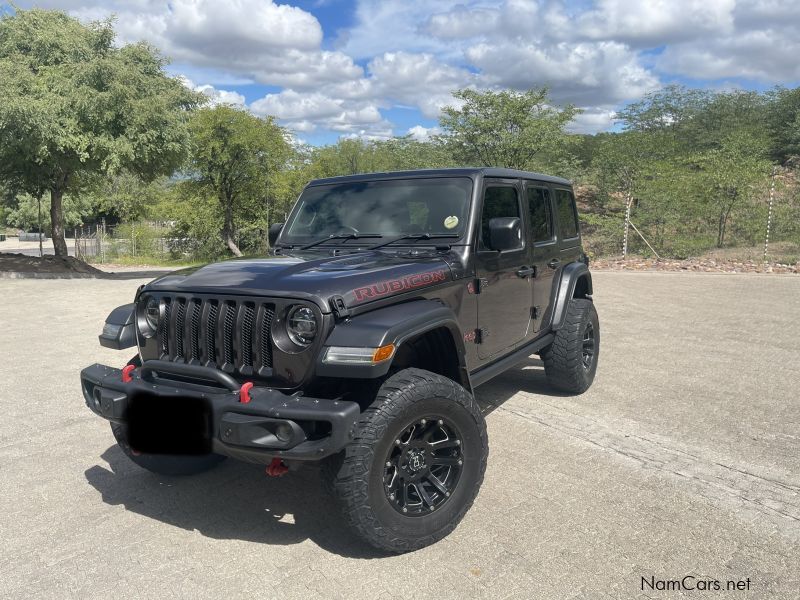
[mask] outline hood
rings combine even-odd
[[[398,294],[439,284],[454,279],[447,261],[441,255],[423,254],[411,257],[375,251],[368,251],[344,256],[322,256],[318,253],[294,253],[289,255],[264,258],[233,259],[178,271],[159,278],[145,286],[144,290],[183,293],[198,293],[287,297],[310,300],[319,305],[323,312],[330,312],[330,298],[341,296],[349,308]]]

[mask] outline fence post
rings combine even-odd
[[[626,204],[626,208],[624,229],[623,252],[623,259],[625,259],[627,255],[628,245],[629,228],[630,224],[630,219],[632,200],[632,196],[628,193]]]
[[[777,166],[773,166],[770,189],[768,207],[768,215],[766,229],[763,261],[767,263],[768,248],[772,214],[774,197]]]

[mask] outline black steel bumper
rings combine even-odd
[[[166,404],[172,399],[196,398],[210,405],[211,451],[246,461],[266,464],[276,457],[295,460],[318,460],[340,451],[352,437],[360,412],[359,404],[353,402],[304,397],[300,392],[290,395],[266,387],[253,387],[248,394],[250,401],[246,403],[240,401],[239,385],[224,373],[207,367],[171,364],[160,361],[147,361],[130,374],[130,381],[123,381],[123,370],[96,364],[81,370],[81,386],[86,405],[98,415],[111,421],[125,423],[129,399],[140,394],[155,396]]]

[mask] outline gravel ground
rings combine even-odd
[[[108,311],[130,299],[141,280],[10,280],[1,282],[0,353],[6,364],[0,382],[0,482],[0,597],[15,598],[395,598],[673,598],[679,592],[642,589],[642,580],[719,580],[722,592],[683,592],[688,597],[795,598],[800,594],[800,398],[797,394],[800,278],[793,276],[597,272],[595,289],[603,336],[598,378],[590,391],[579,397],[561,397],[548,391],[538,359],[532,358],[479,389],[478,396],[487,412],[491,451],[485,483],[472,510],[453,534],[435,546],[401,557],[377,557],[350,536],[323,495],[313,467],[276,480],[265,477],[262,468],[230,461],[212,472],[182,481],[154,476],[130,464],[115,446],[108,425],[88,412],[79,393],[78,369],[95,361],[119,365],[129,356],[99,347],[96,336]],[[725,592],[728,579],[750,590]]]

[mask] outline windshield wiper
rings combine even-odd
[[[425,233],[423,234],[407,234],[369,247],[368,250],[372,250],[393,244],[400,241],[412,239],[416,241],[425,240],[429,240],[435,238],[459,238],[460,234],[455,233],[449,234],[433,234]]]
[[[327,241],[339,239],[342,240],[358,239],[363,238],[382,238],[382,234],[363,234],[353,232],[355,233],[341,234],[332,234],[327,237],[321,239],[297,248],[300,250],[308,249],[323,243]]]

